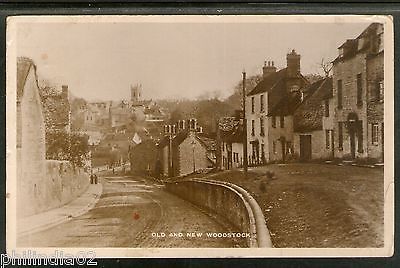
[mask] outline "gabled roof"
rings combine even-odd
[[[216,141],[213,139],[207,137],[203,135],[196,135],[197,139],[205,146],[207,151],[215,151],[216,149]]]
[[[242,142],[243,138],[243,126],[240,122],[240,120],[234,117],[224,117],[219,119],[219,125],[218,123],[220,133],[220,137],[223,141],[230,142]]]
[[[257,86],[246,95],[248,96],[255,95],[260,93],[267,92],[268,92],[272,90],[276,87],[277,83],[286,77],[287,71],[287,67],[276,72],[270,74],[256,85]]]
[[[27,77],[31,68],[34,68],[35,73],[35,77],[36,75],[36,67],[31,59],[24,57],[18,57],[17,62],[17,101],[20,101],[24,93],[25,92],[23,92]],[[37,82],[37,77],[34,78],[36,78],[36,84]]]
[[[299,79],[303,86],[308,84],[308,82],[300,72],[296,77],[288,77],[288,73],[287,68],[284,68],[275,73],[271,73],[260,82],[257,85],[247,96],[250,96],[266,92],[268,92],[268,97],[267,112],[268,116],[277,115],[285,115],[292,114],[294,109],[297,105],[299,103],[300,97],[295,94],[288,93],[287,86],[289,80],[295,79]]]
[[[200,142],[208,151],[212,151],[216,150],[216,144],[215,140],[207,137],[203,135],[199,135],[197,132],[195,135],[196,139],[200,141]],[[179,146],[188,136],[189,135],[189,131],[185,130],[180,132],[174,137],[173,136],[172,145],[175,148]],[[166,136],[162,138],[158,144],[159,148],[164,148],[162,147],[168,146],[169,142],[169,138],[170,137]]]
[[[332,78],[329,77],[319,80],[308,87],[309,94],[305,100],[299,105],[294,113],[293,124],[294,122],[294,132],[307,132],[317,130],[322,130],[322,120],[324,113],[323,101],[332,97]]]

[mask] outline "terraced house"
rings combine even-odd
[[[377,23],[373,23],[362,32],[357,38],[348,40],[339,47],[339,54],[333,63],[333,91],[335,103],[335,135],[335,157],[352,159],[359,158],[368,158],[383,161],[384,122],[383,121],[384,109],[383,105],[384,97],[384,56],[383,35],[384,31],[383,24]]]
[[[259,164],[276,161],[285,161],[289,156],[293,154],[293,114],[295,109],[302,100],[308,93],[304,90],[309,83],[301,73],[300,68],[300,55],[293,49],[287,56],[287,67],[278,71],[273,62],[265,63],[263,69],[263,80],[257,84],[255,88],[247,94],[246,101],[247,134],[249,163],[254,165]]]

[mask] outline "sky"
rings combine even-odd
[[[130,98],[130,86],[139,83],[143,85],[143,97],[147,99],[168,99],[187,98],[192,99],[201,96],[215,95],[225,97],[231,94],[235,85],[241,80],[243,69],[250,75],[261,74],[264,61],[274,61],[278,69],[286,67],[286,54],[294,48],[301,56],[301,70],[303,74],[322,73],[319,64],[322,58],[332,61],[337,55],[337,49],[345,40],[357,37],[371,22],[365,20],[358,23],[194,23],[123,22],[115,22],[89,23],[85,22],[29,23],[18,23],[16,49],[17,55],[31,58],[37,66],[39,80],[45,80],[54,85],[67,84],[73,95],[92,101],[97,100],[117,100]]]

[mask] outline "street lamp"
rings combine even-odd
[[[247,151],[247,122],[245,113],[245,109],[246,87],[246,74],[245,70],[243,70],[242,75],[243,75],[242,90],[242,94],[243,114],[243,165],[244,171],[247,175],[248,168]]]

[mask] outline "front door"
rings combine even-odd
[[[304,161],[308,161],[311,160],[311,135],[300,135],[300,160]]]
[[[350,142],[350,146],[351,158],[354,159],[355,159],[356,148],[355,141],[356,129],[355,124],[354,122],[350,122],[349,125],[349,130]]]

